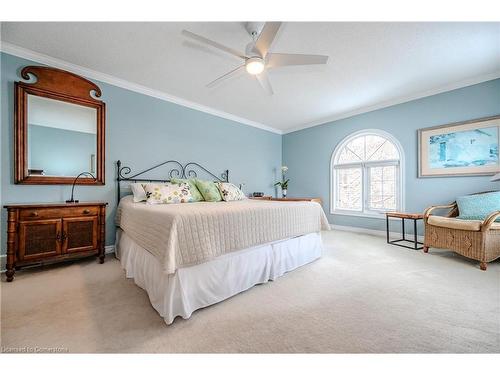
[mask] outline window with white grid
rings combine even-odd
[[[346,138],[336,149],[332,157],[331,173],[332,179],[331,193],[332,199],[331,212],[358,215],[379,215],[388,211],[402,210],[403,201],[402,186],[402,153],[401,148],[395,139],[387,133],[376,130],[367,130],[369,131],[358,132]]]

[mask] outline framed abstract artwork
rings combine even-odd
[[[500,116],[485,118],[422,129],[418,129],[419,155],[418,177],[439,177],[491,175],[500,172],[499,146],[500,142]]]

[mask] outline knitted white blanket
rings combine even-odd
[[[181,267],[202,263],[224,254],[262,244],[329,229],[329,224],[321,206],[313,202],[287,202],[256,200],[246,200],[230,202],[206,202],[152,205],[144,203],[134,203],[131,196],[126,196],[120,202],[117,214],[117,224],[137,243],[156,257],[166,273],[173,273]]]

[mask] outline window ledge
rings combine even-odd
[[[330,211],[330,214],[334,215],[349,216],[366,218],[377,219],[381,219],[385,220],[386,218],[385,213],[372,213],[356,212],[336,211]]]

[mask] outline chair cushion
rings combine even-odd
[[[469,220],[483,220],[490,214],[495,211],[500,211],[500,191],[458,197],[456,201],[457,202],[459,214],[458,219]],[[495,221],[500,222],[500,217]]]
[[[441,216],[432,215],[427,220],[428,224],[440,227],[448,228],[453,229],[473,231],[480,231],[481,229],[482,220],[465,220],[454,218],[445,217]],[[500,223],[493,223],[490,228],[490,230],[500,230]]]
[[[480,231],[481,226],[482,222],[481,220],[464,220],[439,216],[431,215],[428,219],[428,223],[435,226],[448,228],[453,229],[465,230],[474,231]]]

